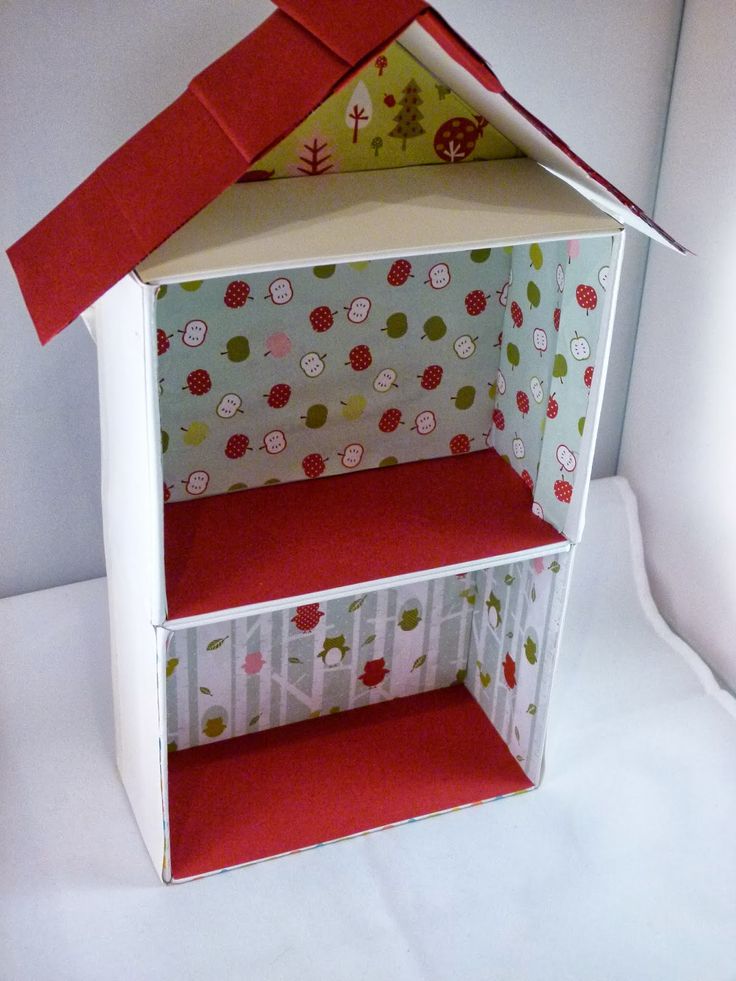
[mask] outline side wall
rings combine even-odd
[[[665,619],[731,687],[736,687],[736,579],[733,560],[736,544],[734,489],[736,485],[736,400],[733,393],[734,273],[736,250],[733,213],[736,196],[736,131],[732,122],[736,113],[736,82],[733,70],[736,24],[731,3],[693,0],[686,7],[657,208],[695,255],[682,258],[661,249],[651,249],[619,470],[631,483],[639,503],[648,573],[654,597]]]
[[[94,326],[97,342],[101,397],[102,489],[111,637],[117,763],[146,846],[159,873],[164,874],[165,846],[162,766],[166,764],[162,745],[163,719],[165,634],[153,625],[163,621],[161,481],[153,392],[155,384],[146,291],[128,277],[111,290],[95,307]]]

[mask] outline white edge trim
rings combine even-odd
[[[539,557],[564,553],[570,550],[570,543],[566,541],[501,555],[374,580],[334,588],[329,590],[293,596],[216,611],[210,613],[166,620],[163,625],[169,630],[181,630],[269,612],[274,612],[305,604],[346,597],[362,592],[368,593],[391,587],[426,581],[433,578],[456,575],[481,569],[506,565]]]

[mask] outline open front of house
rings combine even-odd
[[[103,481],[120,769],[147,846],[166,881],[199,875],[532,788],[540,779],[548,704],[574,545],[581,533],[606,366],[625,222],[670,238],[506,94],[495,76],[430,9],[395,4],[382,8],[380,39],[349,59],[337,28],[330,51],[310,54],[325,71],[320,97],[285,130],[248,155],[241,145],[253,108],[233,96],[249,45],[317,44],[323,9],[296,0],[193,82],[192,90],[239,152],[196,206],[160,234],[160,207],[125,208],[139,244],[116,255],[79,290],[96,301],[87,316],[98,345],[103,439]],[[40,296],[42,244],[29,232],[13,258],[44,338],[61,329]],[[153,125],[158,140],[166,139],[166,112]],[[268,102],[264,134],[277,114]]]

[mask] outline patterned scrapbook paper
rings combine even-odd
[[[565,240],[514,247],[503,325],[503,350],[496,382],[491,445],[510,462],[534,493],[536,514],[563,530],[573,491],[593,375],[612,250],[611,237]]]
[[[471,577],[453,576],[322,603],[171,633],[167,653],[167,689],[169,749],[181,749],[390,699],[446,686],[464,680],[476,588]]]
[[[477,599],[474,608],[471,645],[469,650],[467,685],[528,776],[535,782],[539,781],[551,684],[559,640],[565,593],[571,562],[571,553],[563,553],[558,556],[539,558],[507,566],[488,569],[476,574]]]
[[[502,303],[511,257],[505,249],[484,250],[288,270],[160,287],[156,299],[159,387],[165,498],[177,501],[276,482],[317,477],[485,448],[493,407],[489,395],[497,371],[504,310]]]
[[[371,170],[421,164],[500,159],[523,155],[516,147],[406,51],[400,44],[394,42],[312,113],[278,145],[258,160],[250,170],[251,179],[312,176],[343,171]]]

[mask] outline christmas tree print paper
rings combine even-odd
[[[489,160],[523,156],[517,148],[395,41],[313,112],[287,137],[250,167],[250,179],[315,176],[346,171],[370,170],[433,163],[456,163],[468,160]]]

